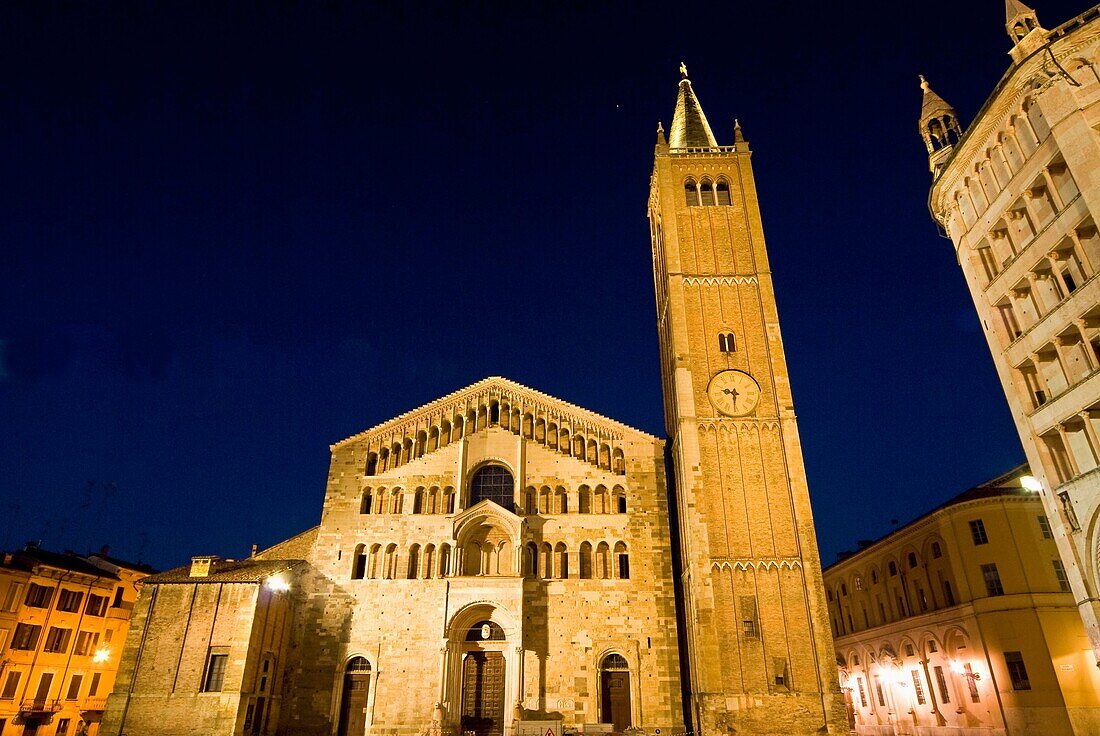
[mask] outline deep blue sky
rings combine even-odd
[[[919,71],[969,120],[1009,63],[1001,0],[980,0],[932,10],[920,3],[547,4],[377,5],[334,3],[4,3],[0,10],[0,362],[0,547],[40,538],[51,548],[99,548],[166,567],[199,552],[239,556],[317,523],[323,498],[329,443],[488,375],[506,376],[657,434],[663,431],[645,205],[656,122],[670,120],[682,58],[720,143],[729,143],[734,116],[751,142],[823,559],[1014,465],[1023,455],[950,243],[939,236],[925,209],[929,175],[917,128]],[[1050,28],[1084,9],[1082,1],[1042,1],[1039,19]]]

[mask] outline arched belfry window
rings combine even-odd
[[[470,488],[470,506],[474,505],[483,500],[489,500],[508,510],[513,512],[514,500],[514,480],[510,471],[503,466],[494,464],[484,466],[476,472],[471,481]]]
[[[720,333],[718,337],[719,348],[721,352],[726,353],[736,352],[736,339],[734,333]]]
[[[720,179],[716,184],[716,192],[717,204],[720,206],[731,206],[731,198],[729,184],[725,179]]]
[[[701,202],[702,206],[715,206],[715,192],[712,184],[709,180],[705,179],[700,184],[700,188]]]
[[[687,206],[698,206],[700,202],[699,197],[699,192],[695,181],[690,179],[685,182],[685,195]]]

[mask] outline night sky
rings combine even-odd
[[[500,374],[663,437],[657,344],[645,204],[657,120],[670,124],[682,59],[720,143],[731,143],[734,116],[750,139],[823,560],[1013,466],[1024,457],[950,241],[941,238],[925,209],[929,174],[917,127],[922,72],[968,123],[1009,64],[1001,0],[932,6],[922,3],[487,4],[203,3],[4,3],[0,8],[0,452],[0,546],[10,549],[34,538],[52,549],[99,549],[167,568],[201,552],[240,557],[318,522],[331,443],[486,376]],[[1038,17],[1051,28],[1085,9],[1084,1],[1041,1]]]

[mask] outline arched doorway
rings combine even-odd
[[[604,657],[600,667],[600,722],[613,724],[614,733],[622,733],[631,726],[630,676],[628,665],[624,657],[616,653],[611,653]]]
[[[366,730],[369,687],[371,671],[369,662],[363,656],[357,656],[348,661],[344,675],[339,719],[338,736],[361,736]]]
[[[461,696],[461,731],[479,736],[503,736],[505,723],[505,692],[506,688],[504,651],[505,633],[497,623],[484,619],[473,624],[466,633],[462,669]]]

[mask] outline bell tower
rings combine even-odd
[[[684,65],[667,142],[659,125],[648,207],[654,269],[664,401],[682,553],[692,721],[695,734],[811,734],[847,732],[830,633],[816,539],[748,145],[736,123],[733,146],[719,146],[691,85]]]

